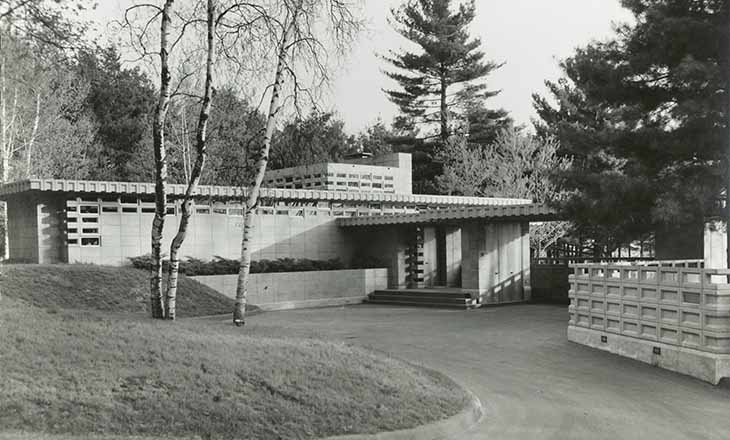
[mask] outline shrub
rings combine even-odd
[[[390,265],[383,259],[378,257],[370,256],[356,255],[353,259],[351,266],[354,269],[363,269],[382,268],[386,268]]]
[[[347,268],[339,259],[321,260],[282,258],[275,260],[259,260],[251,262],[250,273],[297,272],[331,270],[339,270]],[[200,259],[190,257],[180,263],[179,272],[190,276],[238,274],[239,270],[240,260],[232,259],[227,259],[216,255],[211,261],[204,261]],[[150,253],[142,256],[129,258],[131,265],[135,268],[150,271],[154,267]],[[169,260],[163,260],[163,271],[169,272]]]

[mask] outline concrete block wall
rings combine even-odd
[[[332,216],[319,215],[313,216],[303,212],[304,216],[276,215],[257,215],[254,222],[253,259],[304,258],[316,260],[339,258],[346,263],[350,260],[353,251],[347,245],[344,231],[338,227]],[[150,234],[154,214],[137,209],[137,212],[102,212],[99,216],[101,246],[90,246],[68,245],[68,261],[116,265],[128,263],[128,258],[150,253]],[[194,214],[191,218],[186,239],[179,253],[182,257],[192,256],[206,261],[218,255],[225,258],[240,258],[243,217],[210,212]],[[179,217],[167,215],[163,237],[163,252],[169,255],[169,247],[178,227]]]
[[[409,248],[412,244],[411,239],[415,234],[414,230],[406,226],[404,227],[393,227],[344,229],[347,235],[347,242],[354,251],[352,256],[371,257],[384,261],[388,270],[388,288],[407,288],[409,281]]]
[[[444,226],[443,231],[445,236],[446,280],[446,285],[449,287],[461,287],[462,254],[462,243],[461,228],[454,226]]]
[[[462,225],[462,256],[461,260],[462,270],[461,276],[462,288],[473,291],[473,295],[478,295],[483,304],[494,304],[526,301],[530,299],[529,269],[529,225],[518,223],[492,223],[470,222]]]
[[[11,197],[8,201],[8,222],[9,232],[10,258],[14,260],[36,262],[42,264],[62,263],[67,261],[65,245],[64,198],[56,196],[41,197],[34,194],[30,194],[22,197]]]
[[[571,286],[569,294],[571,301],[569,326],[594,330],[606,334],[613,334],[718,354],[730,354],[730,284],[728,278],[730,271],[717,269],[647,266],[628,266],[572,264],[574,272],[569,278]]]
[[[38,249],[38,263],[45,264],[63,263],[68,261],[68,257],[65,242],[66,238],[65,209],[65,200],[60,197],[56,196],[39,200],[36,206]]]
[[[251,274],[247,298],[248,302],[265,310],[278,310],[311,307],[333,306],[362,303],[371,292],[387,288],[388,280],[387,269],[361,269],[357,270],[323,271],[280,273]],[[235,298],[238,275],[195,276],[193,278],[231,298]]]
[[[705,223],[704,230],[704,260],[706,268],[713,268],[720,269],[727,268],[727,228],[725,222],[717,219],[710,219]]]
[[[37,262],[39,257],[38,234],[37,200],[34,196],[22,197],[14,196],[7,201],[8,225],[9,256],[12,260]]]
[[[412,167],[411,155],[406,153],[394,153],[372,158],[351,159],[343,163],[322,163],[267,171],[265,178],[265,186],[277,188],[306,189],[319,189],[351,191],[393,193],[402,194],[412,194]]]

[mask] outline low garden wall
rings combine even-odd
[[[312,307],[320,307],[362,303],[374,290],[387,289],[388,275],[387,269],[355,269],[351,270],[340,270],[250,274],[247,302],[268,311]],[[212,275],[208,276],[197,276],[192,278],[232,298],[236,296],[237,275]]]
[[[716,383],[723,377],[730,377],[730,270],[704,269],[699,261],[679,262],[659,262],[621,265],[607,264],[571,264],[574,273],[569,276],[570,295],[568,338],[573,341],[629,357]]]

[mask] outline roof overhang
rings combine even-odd
[[[410,214],[400,214],[389,216],[367,216],[344,218],[338,219],[338,225],[342,227],[367,227],[391,225],[426,224],[450,224],[471,221],[497,222],[502,221],[548,221],[561,220],[558,214],[554,209],[542,204],[524,204],[522,205],[500,206],[467,207],[440,209],[432,209]]]
[[[518,199],[449,196],[366,192],[332,191],[262,188],[259,197],[278,200],[306,201],[340,201],[387,203],[403,205],[456,207],[473,206],[499,206],[524,205],[530,200]],[[80,180],[31,179],[0,185],[0,200],[5,200],[9,197],[27,192],[64,192],[74,194],[155,195],[155,184],[142,182],[91,181]],[[197,197],[240,200],[248,195],[248,188],[243,187],[215,186],[200,185],[195,193]],[[167,184],[167,195],[173,198],[183,198],[187,189],[187,184]]]

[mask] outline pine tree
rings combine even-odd
[[[385,73],[400,85],[402,90],[386,90],[389,100],[397,104],[402,114],[416,125],[439,124],[438,135],[443,143],[447,140],[452,131],[450,124],[455,117],[463,114],[469,104],[495,96],[498,92],[488,90],[482,79],[502,65],[491,61],[484,61],[485,55],[480,49],[481,39],[469,37],[468,27],[475,17],[475,4],[473,0],[459,5],[454,11],[451,0],[409,0],[399,8],[391,11],[393,24],[397,32],[421,48],[421,53],[391,51],[390,56],[383,57],[398,70]]]
[[[537,127],[540,133],[554,135],[561,141],[562,153],[575,158],[573,169],[562,177],[574,191],[563,207],[587,235],[602,236],[606,242],[630,240],[663,228],[701,222],[705,216],[716,213],[717,198],[726,185],[722,177],[728,144],[728,107],[730,75],[730,2],[726,0],[706,1],[662,0],[623,0],[622,4],[635,15],[635,24],[619,26],[616,37],[609,41],[594,43],[579,49],[561,64],[566,77],[556,83],[548,82],[551,99],[535,96],[533,101],[542,121]]]

